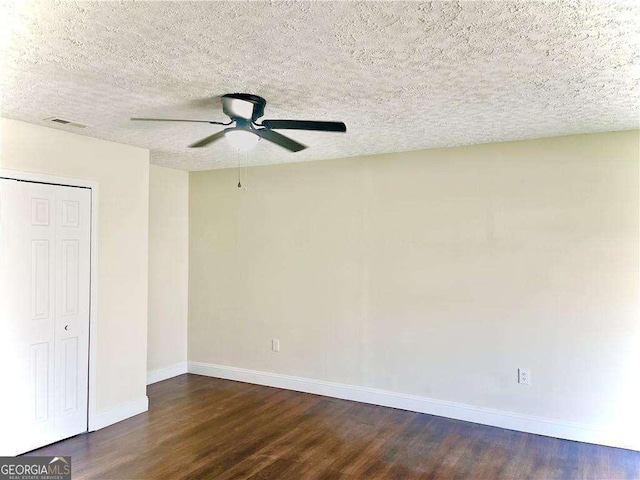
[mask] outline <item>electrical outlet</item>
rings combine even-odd
[[[531,379],[531,371],[528,369],[519,368],[518,371],[518,382],[519,384],[530,385]]]
[[[279,339],[272,339],[272,351],[277,352],[281,351],[280,350],[280,343]]]

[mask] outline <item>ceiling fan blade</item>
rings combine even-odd
[[[342,122],[315,121],[297,120],[263,120],[261,124],[270,129],[284,129],[307,130],[321,131],[340,132],[346,132],[346,125]]]
[[[218,140],[223,137],[228,129],[223,130],[218,132],[214,134],[204,138],[190,145],[189,144],[189,148],[197,148],[205,146],[210,144]]]
[[[130,118],[130,120],[135,121],[160,121],[181,122],[186,122],[207,123],[211,123],[213,122],[202,120],[178,119],[156,118]]]
[[[266,129],[260,129],[258,130],[254,130],[254,133],[265,139],[293,152],[297,152],[303,150],[308,147],[304,145],[297,142],[290,138],[273,131]]]

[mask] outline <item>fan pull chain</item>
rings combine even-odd
[[[244,190],[247,191],[246,182],[247,175],[248,171],[248,160],[249,152],[247,151],[245,151],[245,158],[243,176],[245,180],[245,183]]]
[[[243,177],[246,179],[248,164],[248,153],[246,150],[244,153],[244,168],[242,162],[242,152],[239,150],[237,150],[237,159],[238,179],[237,188],[243,188],[242,181]],[[243,190],[247,191],[246,184]]]

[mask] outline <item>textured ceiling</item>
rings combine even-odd
[[[151,149],[154,164],[193,170],[236,166],[237,156],[225,140],[200,150],[185,147],[220,128],[209,124],[131,123],[130,116],[157,116],[225,120],[216,96],[231,92],[249,92],[267,98],[266,118],[290,118],[345,121],[348,134],[280,131],[311,147],[295,155],[262,141],[248,155],[248,163],[258,165],[589,132],[639,128],[640,90],[640,4],[634,1],[558,2],[135,2],[4,2],[0,13],[9,24],[2,35],[6,49],[2,63],[2,116]],[[90,125],[84,131],[41,121],[55,115]]]

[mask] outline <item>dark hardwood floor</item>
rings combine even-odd
[[[148,412],[93,433],[78,436],[33,452],[28,455],[71,455],[74,479],[414,479],[526,479],[610,479],[623,478],[640,479],[640,453],[515,432],[422,414],[194,375],[184,375],[149,386],[150,408]]]

